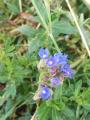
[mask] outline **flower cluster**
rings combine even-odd
[[[68,63],[68,57],[67,55],[62,53],[62,52],[55,53],[52,57],[52,55],[50,55],[50,53],[46,47],[46,49],[42,48],[39,51],[39,56],[41,59],[38,66],[38,69],[42,71],[39,71],[44,74],[41,75],[40,82],[39,80],[40,84],[39,97],[44,100],[50,99],[53,93],[52,89],[53,90],[56,87],[61,85],[62,83],[63,85],[64,78],[67,77],[72,78],[74,75],[74,71],[73,71]]]

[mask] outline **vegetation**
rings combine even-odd
[[[90,43],[90,3],[86,0],[0,0],[0,120],[90,120],[90,49],[89,51]],[[44,76],[44,71],[39,69],[38,65],[40,68],[42,64],[39,66],[40,56],[39,52],[40,48],[47,48],[53,56],[57,52],[61,52],[68,55],[69,64],[70,64],[75,73],[73,78],[65,78],[64,82],[55,88],[52,97],[49,99],[40,99],[37,93],[40,83],[40,78]]]

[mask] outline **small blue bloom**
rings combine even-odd
[[[55,77],[51,79],[51,83],[52,87],[54,87],[60,85],[60,79],[57,77]]]
[[[55,59],[58,64],[59,64],[60,60],[60,58],[62,55],[62,53],[60,52],[56,53],[55,52],[54,57]]]
[[[60,69],[60,72],[63,72],[66,77],[72,78],[74,76],[74,72],[70,66],[69,64],[64,64],[66,65],[62,65]]]
[[[56,66],[56,62],[54,57],[52,56],[46,60],[46,64],[50,67],[52,67]]]
[[[51,95],[51,93],[50,88],[49,88],[45,86],[46,87],[42,87],[41,89],[40,98],[44,100],[50,99]]]
[[[39,55],[41,59],[45,59],[48,58],[49,54],[49,52],[47,48],[46,49],[42,48],[39,50],[38,56]]]
[[[58,64],[59,64],[63,65],[67,63],[68,59],[67,60],[67,55],[65,55],[60,52],[55,54],[54,53],[54,58],[57,63]]]

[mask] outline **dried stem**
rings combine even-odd
[[[36,117],[36,112],[35,112],[30,120],[37,120]]]
[[[75,14],[72,8],[71,7],[70,2],[69,4],[69,0],[65,0],[70,11],[74,20],[79,32],[82,39],[82,41],[84,44],[87,51],[89,58],[90,56],[90,51],[86,41],[85,36],[84,36],[82,31],[75,16]]]
[[[22,13],[22,4],[21,0],[19,0],[19,5],[20,13]]]

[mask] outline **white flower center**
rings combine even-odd
[[[46,56],[46,54],[44,54],[43,57],[44,59]]]
[[[51,66],[53,62],[51,61],[49,63]]]
[[[42,91],[44,95],[46,92],[45,90]]]

